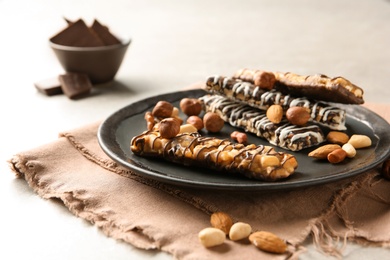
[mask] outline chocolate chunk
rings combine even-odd
[[[109,31],[108,27],[105,26],[95,19],[91,27],[91,28],[98,36],[103,42],[105,45],[109,45],[120,44],[121,42]]]
[[[92,84],[89,78],[86,74],[78,73],[68,73],[61,75],[58,77],[61,84],[62,91],[71,99],[77,99],[83,96],[84,96],[90,92],[92,88]]]
[[[82,19],[80,19],[75,22],[68,25],[69,26],[54,36],[50,38],[50,41],[54,43],[67,46],[82,47],[91,47],[104,46],[103,41],[99,38],[95,32],[88,27]]]
[[[52,78],[50,78],[39,81],[34,83],[34,85],[38,91],[48,96],[56,95],[58,94],[62,94],[63,92],[61,86],[61,84],[57,76]]]

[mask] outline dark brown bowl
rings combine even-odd
[[[60,63],[66,72],[73,72],[84,73],[88,75],[92,83],[95,84],[105,83],[113,80],[120,67],[131,40],[127,39],[128,40],[123,40],[121,44],[97,47],[76,47],[60,45],[49,41],[50,47],[52,48]]]

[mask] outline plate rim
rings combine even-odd
[[[122,151],[119,146],[116,140],[116,132],[122,122],[126,119],[150,108],[150,105],[144,104],[156,103],[163,99],[169,101],[177,101],[180,97],[195,96],[208,93],[202,89],[192,89],[190,90],[182,90],[164,93],[137,100],[123,107],[109,115],[99,126],[97,134],[98,142],[104,153],[117,163],[128,169],[132,170],[143,177],[170,184],[194,188],[203,188],[219,190],[259,191],[272,190],[281,190],[294,189],[300,187],[305,187],[323,184],[336,181],[357,175],[365,172],[374,168],[383,162],[386,158],[390,157],[390,150],[381,152],[380,155],[373,163],[345,174],[339,176],[331,175],[328,177],[323,175],[320,179],[308,180],[298,180],[294,182],[265,182],[249,184],[250,183],[240,183],[236,184],[232,183],[221,183],[217,182],[207,183],[194,180],[182,179],[159,173],[156,171],[150,171],[146,169],[130,163],[119,156],[118,153],[109,148],[107,144],[108,141],[115,142],[118,146],[117,148]],[[383,139],[377,134],[383,134],[383,131],[377,132],[371,123],[358,117],[359,112],[363,112],[372,116],[371,120],[382,123],[390,129],[390,125],[384,118],[372,111],[360,105],[352,106],[350,105],[336,104],[342,107],[347,111],[347,116],[354,118],[366,124],[372,130],[374,135],[378,136],[378,140]],[[375,148],[375,152],[379,149],[382,151],[386,143],[390,148],[390,131],[383,137],[387,137],[384,144],[379,142]],[[133,107],[137,107],[137,112],[131,112]]]

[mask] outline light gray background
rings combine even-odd
[[[230,75],[238,69],[245,67],[276,71],[288,71],[304,74],[322,73],[331,76],[343,76],[365,89],[366,102],[390,103],[389,73],[390,63],[390,0],[330,0],[324,1],[302,0],[246,0],[238,1],[208,0],[194,0],[136,1],[130,0],[86,1],[0,0],[0,55],[1,83],[0,108],[2,120],[1,132],[0,197],[2,209],[0,214],[1,228],[0,259],[134,259],[138,258],[171,259],[167,254],[140,251],[128,245],[106,237],[95,227],[69,213],[67,209],[56,202],[42,200],[21,180],[15,180],[5,161],[14,154],[54,140],[59,132],[103,119],[118,109],[132,102],[148,96],[178,90],[195,82],[199,82],[214,74]],[[83,17],[88,24],[96,17],[119,35],[130,36],[133,40],[118,74],[114,85],[97,87],[90,97],[75,102],[63,96],[47,97],[37,92],[33,85],[35,81],[58,75],[63,72],[48,44],[47,39],[65,27],[62,16],[74,20]],[[372,259],[390,258],[389,250],[373,248],[361,248],[350,244],[345,251],[346,259],[361,259],[363,254]],[[301,259],[326,258],[309,246],[310,251]]]

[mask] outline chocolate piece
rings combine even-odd
[[[273,123],[266,117],[266,112],[242,103],[233,101],[225,97],[217,95],[206,95],[199,98],[203,105],[205,112],[214,112],[219,114],[224,121],[235,127],[238,127],[265,139],[272,144],[282,148],[294,151],[298,151],[321,143],[325,141],[324,135],[321,129],[316,125],[297,126],[292,124],[285,118],[278,124]]]
[[[339,108],[324,102],[311,101],[304,97],[298,98],[289,95],[285,95],[279,91],[275,90],[267,91],[256,86],[251,83],[231,78],[219,76],[208,77],[205,89],[210,93],[222,95],[236,101],[244,102],[249,105],[266,111],[271,105],[277,104],[282,106],[285,111],[294,106],[300,106],[308,108],[311,112],[311,121],[315,122],[334,130],[345,130],[346,113],[344,109]]]
[[[270,181],[274,181],[286,178],[292,174],[298,166],[297,160],[293,155],[286,153],[276,152],[273,147],[261,145],[257,146],[253,144],[246,146],[242,144],[233,143],[227,140],[223,140],[212,137],[202,137],[198,132],[180,134],[175,137],[170,139],[162,138],[158,131],[147,131],[131,139],[131,151],[138,156],[162,158],[168,161],[184,165],[193,165],[230,173],[239,174],[249,178]]]
[[[92,86],[91,82],[89,78],[86,74],[78,73],[67,73],[59,76],[59,80],[61,84],[61,87],[66,96],[67,96],[71,99],[76,99],[86,95],[87,94],[91,91],[92,87]]]
[[[58,94],[62,94],[63,92],[61,88],[61,84],[57,76],[52,78],[50,78],[39,81],[34,83],[34,85],[38,91],[48,96],[56,95]]]
[[[342,77],[337,77],[331,78],[325,75],[320,74],[314,75],[304,76],[288,72],[289,73],[282,73],[279,72],[275,73],[276,79],[275,88],[286,94],[288,94],[299,97],[305,97],[311,99],[319,100],[338,103],[351,104],[364,104],[363,95],[363,90],[346,79]]]
[[[91,27],[91,29],[95,32],[105,45],[109,45],[120,44],[122,43],[109,31],[108,27],[104,26],[98,21],[95,19]]]
[[[67,46],[82,47],[91,47],[104,46],[103,42],[85,23],[81,18],[75,22],[68,25],[69,26],[54,36],[50,38],[50,41],[54,43]]]

